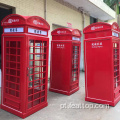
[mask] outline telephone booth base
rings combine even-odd
[[[108,100],[104,101],[106,100],[102,101],[104,100],[99,100],[91,98],[89,98],[85,97],[85,101],[87,101],[101,104],[106,104],[114,107],[119,101],[120,99],[120,97],[116,99],[113,101],[106,101]]]
[[[13,109],[3,104],[2,106],[1,104],[1,109],[2,109],[11,113],[20,117],[24,119],[25,118],[33,114],[39,110],[43,108],[48,106],[48,102],[42,104],[41,105],[36,107],[30,111],[26,113],[22,113],[18,111],[16,111]]]
[[[79,89],[79,87],[78,87],[73,90],[69,92],[67,91],[60,90],[52,88],[49,88],[49,91],[62,94],[70,96],[68,95],[70,95],[78,91]]]

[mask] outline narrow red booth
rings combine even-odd
[[[80,60],[81,41],[81,32],[77,29],[61,28],[59,28],[52,31],[51,54],[51,67],[50,86],[49,90],[53,92],[62,93],[60,94],[70,95],[75,92],[79,90],[79,84]]]
[[[41,109],[48,105],[47,100],[47,90],[48,68],[48,56],[49,44],[48,31],[50,28],[49,24],[42,18],[37,16],[23,16],[15,14],[11,14],[3,19],[2,22],[3,29],[2,40],[2,95],[1,108],[18,116],[24,118]]]
[[[113,23],[112,25],[105,23],[99,22],[101,23],[95,23],[90,25],[84,29],[85,38],[84,43],[84,52],[85,62],[84,60],[85,66],[85,89],[86,91],[85,100],[88,101],[104,104],[108,104],[112,106],[115,106],[120,99],[120,54],[120,46],[119,31],[119,27],[117,23]]]

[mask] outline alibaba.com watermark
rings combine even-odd
[[[72,103],[67,104],[69,103],[60,104],[60,109],[109,109],[110,107],[107,103],[106,105],[100,104],[89,104],[81,103],[77,104],[70,102]]]

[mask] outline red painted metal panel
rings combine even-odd
[[[55,92],[67,95],[70,95],[78,90],[79,90],[79,76],[80,58],[80,54],[81,44],[80,40],[81,38],[81,34],[79,30],[75,29],[62,28],[58,28],[52,32],[51,52],[51,71],[50,86],[49,90]]]
[[[4,32],[2,36],[2,89],[2,99],[1,108],[18,116],[24,118],[48,105],[47,100],[47,90],[48,68],[48,61],[49,39],[47,35],[48,35],[49,26],[48,23],[41,18],[44,22],[48,27],[47,29],[43,24],[43,27],[39,26],[38,26],[36,30],[36,26],[31,23],[32,29],[27,29],[31,27],[27,23],[27,18],[31,21],[35,21],[40,19],[40,17],[35,16],[31,17],[25,17],[18,15],[10,15],[4,19],[2,24],[3,26]],[[6,19],[16,19],[14,18],[21,20],[19,21],[20,22],[16,21],[11,22],[11,26],[10,23],[6,25]],[[20,19],[25,20],[24,24],[20,21],[22,20]],[[19,23],[15,24],[13,22],[18,22]],[[29,19],[32,18],[31,20]]]
[[[70,81],[66,81],[71,79],[71,63],[70,59],[72,58],[71,54],[72,56],[71,45],[73,43],[69,42],[53,42],[52,40],[51,47],[52,47],[51,54],[52,58],[51,59],[51,74],[52,72],[51,78],[51,82],[50,87],[56,89],[64,91],[66,91],[70,89]],[[60,54],[56,56],[57,53],[58,53]],[[61,46],[56,46],[59,45]],[[54,81],[55,80],[57,81]]]
[[[113,23],[113,25],[112,25],[105,23],[96,23],[89,26],[84,29],[85,38],[87,38],[84,41],[84,50],[85,62],[84,60],[85,66],[85,88],[86,92],[85,99],[87,101],[95,102],[104,104],[108,104],[114,106],[120,99],[120,81],[119,77],[120,73],[119,66],[120,68],[119,62],[120,58],[119,54],[120,50],[119,49],[120,45],[120,41],[118,33],[119,33],[119,28],[117,24],[118,23]],[[96,29],[92,29],[93,25]],[[99,26],[103,26],[102,28]]]
[[[2,23],[1,21],[2,26],[14,26],[25,25],[29,25],[35,27],[41,28],[49,30],[50,29],[50,25],[47,23],[47,21],[42,18],[38,16],[24,16],[16,14],[11,14],[7,16],[2,20]]]
[[[66,28],[60,28],[53,30],[51,34],[53,35],[51,36],[59,35],[61,36],[66,35],[64,36],[69,35],[80,37],[81,37],[81,33],[78,29]],[[70,39],[65,39],[68,40]],[[54,39],[53,38],[53,40],[54,40]]]

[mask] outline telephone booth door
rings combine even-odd
[[[79,74],[80,68],[79,70],[80,66],[80,61],[79,63],[80,59],[80,50],[81,52],[80,48],[81,44],[77,44],[73,43],[72,48],[73,51],[72,56],[72,79],[71,86],[71,90],[75,89],[78,85],[79,87]]]
[[[43,102],[47,102],[47,73],[48,65],[47,67],[48,61],[48,38],[47,40],[43,39],[45,40],[41,40],[38,38],[33,38],[28,40],[29,49],[28,60],[29,67],[28,68],[28,74],[29,78],[28,83],[28,109],[29,109],[37,105],[37,104],[41,104]]]
[[[113,40],[113,66],[114,70],[113,68],[114,72],[113,78],[114,82],[114,92],[115,90],[114,95],[115,99],[119,97],[120,97],[120,68],[119,70],[120,66],[120,54],[119,56],[120,52],[120,41],[118,40]]]

